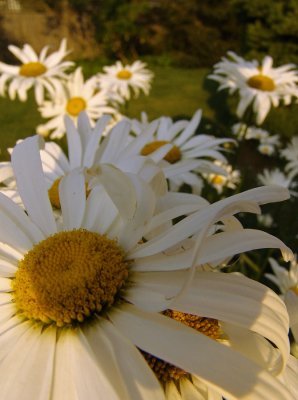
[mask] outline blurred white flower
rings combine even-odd
[[[295,182],[292,181],[291,177],[283,173],[280,169],[276,168],[270,170],[266,168],[265,168],[262,173],[258,173],[257,176],[258,181],[263,185],[276,185],[284,187],[288,189],[293,196],[298,196],[298,192],[294,190],[296,186]]]
[[[294,136],[285,148],[280,151],[281,156],[285,158],[288,161],[285,168],[291,178],[294,178],[298,173],[298,137]]]
[[[239,184],[240,184],[241,180],[241,175],[239,170],[235,169],[233,169],[232,165],[227,164],[217,160],[218,161],[214,161],[215,165],[216,165],[221,168],[225,171],[225,175],[215,174],[204,175],[204,177],[213,188],[215,188],[218,194],[221,194],[225,188],[236,189]]]
[[[148,69],[146,64],[138,60],[130,64],[123,65],[121,61],[117,61],[114,65],[102,67],[104,72],[97,74],[97,78],[100,89],[116,92],[126,100],[131,99],[131,90],[136,98],[139,95],[141,91],[148,95],[151,87],[151,82],[153,78],[153,73]]]
[[[13,100],[18,96],[21,101],[27,100],[27,94],[28,90],[34,87],[36,103],[41,104],[45,97],[45,91],[53,98],[61,93],[63,85],[62,80],[66,79],[65,70],[75,64],[70,61],[61,61],[69,52],[66,48],[66,39],[63,39],[58,50],[47,56],[49,46],[45,46],[38,55],[29,44],[25,44],[22,49],[12,45],[7,48],[23,63],[17,67],[0,62],[0,95],[5,96],[7,90],[9,97]]]
[[[247,108],[251,105],[256,117],[256,122],[258,125],[262,124],[270,110],[271,106],[276,107],[282,102],[287,105],[291,103],[292,99],[297,100],[298,96],[298,75],[294,64],[287,64],[274,69],[273,64],[273,58],[267,55],[260,64],[257,60],[247,61],[232,52],[228,52],[228,56],[222,58],[222,60],[215,65],[213,74],[208,77],[220,83],[219,90],[228,89],[230,94],[238,92],[240,96],[240,100],[236,112],[238,117],[242,118]]]
[[[50,136],[51,139],[64,137],[65,131],[64,117],[66,113],[73,121],[77,121],[78,116],[80,112],[85,111],[90,119],[91,124],[94,126],[96,120],[100,118],[103,114],[109,114],[113,116],[115,120],[119,119],[120,115],[117,110],[109,104],[109,98],[106,92],[100,91],[96,88],[96,80],[94,76],[84,82],[82,70],[79,66],[72,75],[70,75],[61,94],[50,101],[46,101],[38,108],[43,118],[49,118],[49,121],[37,127],[37,133],[43,136]]]

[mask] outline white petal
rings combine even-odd
[[[117,390],[119,394],[119,399],[123,400],[160,399],[164,399],[163,391],[156,378],[153,372],[145,361],[143,357],[133,344],[124,336],[120,334],[113,325],[105,320],[100,320],[98,326],[94,326],[86,332],[86,337],[99,364],[105,371],[109,379]]]
[[[230,399],[245,400],[252,399],[257,400],[272,399],[277,400],[286,399],[293,400],[286,388],[269,374],[264,371],[257,365],[251,362],[240,354],[178,322],[162,315],[140,311],[130,305],[122,305],[120,310],[112,311],[109,315],[113,323],[137,346],[141,349],[191,373],[200,376],[212,386],[219,389],[223,395]]]
[[[103,234],[105,234],[113,224],[116,219],[119,215],[118,211],[102,185],[96,185],[91,191],[87,199],[85,216],[83,221],[82,226],[89,230]]]
[[[69,161],[71,169],[73,169],[82,165],[83,152],[81,140],[78,131],[75,126],[74,123],[70,117],[66,116],[65,115],[64,124],[65,122],[67,140],[68,146],[68,153]]]
[[[81,226],[85,211],[86,197],[86,189],[84,176],[81,171],[74,170],[65,176],[61,181],[59,185],[59,196],[61,205],[61,209],[63,218],[63,222],[65,229],[69,230],[76,229],[80,228]]]
[[[49,400],[49,394],[51,390],[53,365],[56,337],[55,330],[50,328],[41,333],[40,328],[32,328],[25,332],[19,339],[14,346],[1,363],[2,371],[0,375],[1,392],[1,396],[8,400],[17,400],[21,399],[28,400]]]
[[[55,361],[54,378],[52,392],[52,398],[56,400],[81,400],[102,398],[114,400],[120,400],[114,387],[112,382],[109,381],[95,360],[92,350],[84,336],[78,331],[67,330],[69,331],[62,331],[57,343]]]
[[[16,178],[18,190],[24,204],[25,208],[32,220],[42,231],[47,236],[48,236],[56,232],[56,226],[54,217],[49,199],[42,168],[39,151],[39,145],[40,137],[34,136],[25,139],[14,148],[11,158],[14,171]]]

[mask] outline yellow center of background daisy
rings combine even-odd
[[[73,97],[69,99],[66,106],[66,110],[69,114],[73,116],[77,116],[80,112],[86,109],[86,102],[83,98],[79,97]]]
[[[215,340],[219,339],[221,336],[221,330],[218,321],[214,319],[206,318],[195,315],[172,310],[165,310],[163,314],[192,328],[201,333]],[[142,351],[142,353],[147,362],[156,375],[160,382],[164,384],[172,380],[177,381],[184,377],[189,377],[189,373],[173,365],[153,356],[150,354]]]
[[[297,295],[298,295],[298,286],[295,286],[290,289],[292,291]]]
[[[52,185],[48,191],[48,195],[52,206],[58,209],[61,209],[61,206],[59,194],[59,186],[60,182],[63,177],[60,177],[55,180]],[[91,191],[88,188],[88,184],[86,181],[85,185],[86,191],[86,199]]]
[[[118,79],[124,80],[128,80],[132,77],[132,73],[128,70],[124,69],[120,71],[116,75]]]
[[[251,77],[247,80],[247,84],[251,87],[262,91],[274,91],[275,89],[275,84],[273,80],[269,77],[261,74],[258,74]]]
[[[225,180],[225,177],[220,175],[215,175],[212,179],[211,181],[213,184],[220,185],[224,184]]]
[[[60,209],[61,207],[59,195],[59,185],[62,178],[62,176],[54,181],[52,185],[48,191],[49,198],[52,205],[53,206],[56,208]]]
[[[46,66],[39,62],[30,62],[20,66],[19,74],[26,77],[35,77],[44,74],[47,70]]]
[[[161,141],[157,141],[151,142],[145,145],[141,151],[141,155],[147,156],[166,144],[167,144],[171,143],[169,141],[165,141],[159,140]],[[174,144],[172,148],[164,157],[165,160],[172,164],[180,160],[181,158],[181,152],[179,148],[175,145]]]
[[[59,327],[82,322],[87,318],[102,311],[104,307],[110,306],[115,302],[115,298],[125,283],[128,275],[128,264],[125,260],[123,251],[117,242],[97,233],[81,229],[71,231],[59,232],[36,244],[24,257],[19,263],[15,278],[12,282],[13,293],[16,306],[21,316],[33,320],[40,321],[46,324],[54,323]]]

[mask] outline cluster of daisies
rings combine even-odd
[[[276,162],[273,167],[270,161],[271,168],[266,167],[256,174],[257,183],[267,185],[281,185],[289,189],[293,196],[297,196],[296,189],[298,185],[298,143],[295,137],[290,140],[285,139],[282,134],[271,134],[261,126],[265,121],[271,108],[283,106],[294,105],[298,103],[298,69],[293,63],[274,68],[272,57],[266,56],[261,63],[256,60],[248,61],[232,52],[228,52],[227,56],[222,58],[214,67],[213,73],[208,76],[209,79],[214,80],[220,84],[218,90],[228,89],[229,94],[238,96],[239,101],[236,112],[238,120],[230,129],[232,135],[238,143],[248,140],[256,142],[256,151],[265,156],[275,158]]]
[[[19,142],[10,151],[12,161],[0,163],[0,369],[1,397],[6,400],[86,400],[108,399],[123,400],[234,400],[296,400],[298,391],[297,328],[298,267],[292,250],[278,238],[259,229],[245,226],[238,214],[260,214],[262,205],[289,200],[290,194],[285,185],[265,185],[225,197],[223,186],[236,191],[240,176],[228,162],[227,154],[235,145],[235,139],[221,138],[197,132],[203,114],[199,109],[190,120],[175,120],[164,116],[149,122],[146,112],[139,120],[117,115],[117,105],[128,100],[132,91],[148,93],[152,75],[140,61],[125,67],[120,61],[85,82],[80,67],[68,76],[65,71],[72,65],[62,59],[68,54],[63,40],[58,52],[46,57],[47,47],[38,56],[27,44],[22,50],[10,45],[10,49],[23,63],[19,68],[1,64],[0,93],[25,100],[29,89],[34,87],[38,106],[50,120],[38,133]],[[238,255],[257,249],[278,249],[284,261],[270,259],[273,272],[266,277],[280,288],[280,294],[239,272],[230,272],[230,266]],[[296,151],[297,143],[293,141],[283,153],[290,175],[298,174]],[[222,196],[212,203],[202,194],[208,181]],[[62,148],[57,141],[44,139],[46,129],[52,132],[49,138],[56,139],[66,135],[67,148]],[[279,263],[290,263],[290,269]]]
[[[38,55],[29,44],[25,44],[22,49],[12,45],[8,47],[10,51],[22,64],[14,66],[0,62],[0,96],[8,96],[13,100],[17,97],[22,101],[26,101],[29,89],[34,88],[35,97],[39,112],[43,118],[47,119],[47,122],[37,127],[37,132],[41,135],[59,139],[65,135],[65,128],[63,119],[65,113],[76,122],[79,112],[86,111],[93,125],[104,113],[113,116],[113,122],[117,122],[121,117],[120,107],[131,98],[132,91],[136,97],[143,91],[147,96],[150,90],[153,73],[147,69],[146,64],[140,61],[136,61],[130,65],[124,65],[118,60],[115,65],[103,67],[103,71],[85,80],[81,66],[74,69],[74,61],[63,61],[68,54],[66,39],[63,39],[58,50],[48,55],[49,46],[44,47]]]

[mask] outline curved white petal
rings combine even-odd
[[[293,400],[292,396],[283,385],[263,370],[257,365],[231,349],[180,323],[162,315],[141,311],[129,304],[121,306],[121,310],[115,310],[108,315],[118,329],[130,339],[139,348],[187,371],[200,377],[219,390],[223,395],[230,399],[245,400],[252,399],[257,400],[272,399],[277,400],[286,399]]]
[[[38,136],[34,136],[25,139],[14,148],[11,157],[12,164],[17,183],[18,190],[24,204],[25,208],[33,222],[39,227],[46,236],[48,236],[56,232],[57,228],[49,199],[44,177],[42,167],[39,151],[40,142],[41,138]]]

